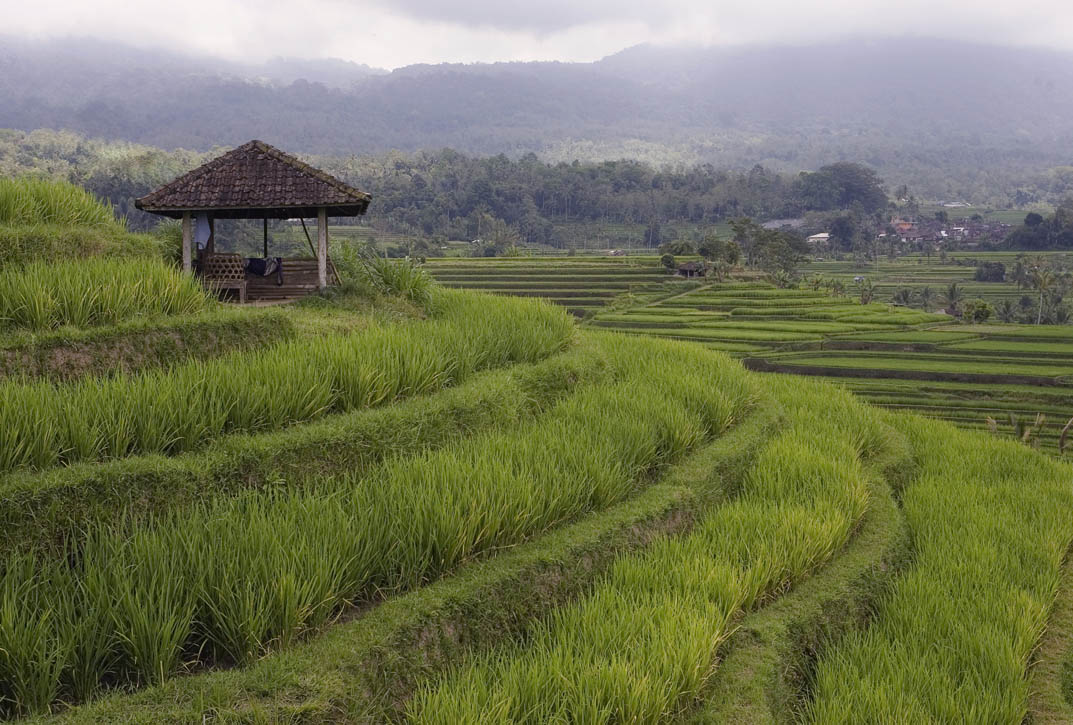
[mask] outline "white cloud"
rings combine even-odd
[[[937,0],[751,0],[668,0],[660,4],[635,0],[545,0],[541,4],[479,0],[364,0],[189,0],[170,4],[150,3],[132,4],[127,0],[0,0],[5,33],[24,36],[89,36],[147,47],[158,47],[257,62],[274,56],[335,57],[391,68],[414,63],[538,60],[590,61],[640,42],[722,44],[785,42],[819,42],[843,35],[892,35],[917,34],[1005,44],[1030,44],[1073,50],[1073,4],[1065,0]]]

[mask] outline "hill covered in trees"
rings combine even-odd
[[[649,247],[674,238],[678,227],[697,231],[739,217],[773,219],[853,209],[857,215],[883,221],[889,204],[883,182],[874,171],[856,163],[840,162],[799,174],[783,174],[757,166],[748,171],[720,170],[709,164],[659,168],[636,160],[547,163],[530,152],[515,161],[504,155],[474,157],[451,150],[405,154],[397,152],[372,156],[307,156],[312,163],[373,194],[376,210],[370,217],[379,229],[418,238],[483,239],[498,245],[516,243],[570,245],[561,232],[564,225],[630,226]],[[88,140],[77,135],[40,130],[30,133],[0,130],[0,176],[27,174],[57,177],[81,184],[110,203],[134,228],[145,228],[159,220],[134,208],[133,200],[220,152],[167,151],[136,145]]]
[[[531,151],[550,161],[637,158],[657,164],[683,162],[747,169],[757,164],[790,173],[846,159],[868,163],[892,184],[908,183],[924,197],[1006,205],[1058,200],[1073,187],[1068,149],[1073,145],[1073,88],[1063,81],[1073,72],[1073,55],[920,39],[851,40],[819,46],[681,50],[637,47],[593,63],[527,63],[419,65],[388,72],[336,61],[280,61],[254,66],[156,54],[85,41],[32,42],[3,38],[0,43],[0,127],[69,129],[89,136],[202,151],[259,137],[299,153],[338,156],[449,147],[468,154],[521,156]]]

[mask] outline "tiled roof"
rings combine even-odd
[[[340,214],[363,214],[371,196],[264,142],[253,140],[191,171],[136,201],[137,209],[176,216],[175,212],[224,210],[239,211],[302,209],[326,207],[344,208]]]

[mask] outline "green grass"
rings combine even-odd
[[[82,328],[116,323],[142,317],[179,316],[196,314],[208,308],[211,302],[196,279],[160,262],[98,258],[76,261],[53,263],[38,262],[0,272],[0,328],[40,331],[66,326]]]
[[[91,529],[73,571],[65,561],[9,559],[0,582],[0,612],[15,612],[7,629],[0,626],[0,649],[6,653],[0,686],[19,712],[42,712],[60,691],[82,700],[103,680],[141,685],[158,683],[178,670],[186,652],[198,652],[205,662],[246,662],[268,650],[289,646],[300,634],[323,625],[345,605],[413,588],[445,574],[478,554],[518,543],[588,511],[605,508],[630,496],[655,473],[701,443],[726,431],[743,416],[755,395],[745,372],[710,353],[647,341],[645,363],[617,384],[590,388],[556,405],[547,415],[516,429],[478,434],[456,446],[412,457],[390,459],[366,477],[324,477],[304,493],[267,491],[206,504],[145,522],[132,520]],[[615,337],[607,342],[607,354],[619,358],[638,351],[637,345]],[[666,383],[639,387],[657,371],[672,374]],[[26,607],[49,614],[31,624]],[[40,669],[42,649],[46,649],[47,672]],[[41,598],[26,597],[27,586]]]
[[[1028,375],[1054,377],[1073,374],[1073,362],[1066,364],[1058,364],[1035,360],[1020,360],[998,361],[988,358],[968,362],[956,356],[925,356],[907,353],[896,356],[884,356],[880,353],[854,355],[842,354],[808,355],[796,355],[776,359],[780,364],[840,368],[917,371],[943,373],[962,373],[1018,376]]]
[[[27,177],[17,178],[0,178],[0,224],[17,225],[40,224],[54,224],[75,227],[109,227],[116,224],[111,208],[83,188],[67,182]]]
[[[12,381],[0,382],[0,471],[117,458],[146,453],[173,454],[203,446],[208,441],[230,433],[269,430],[336,412],[368,407],[456,384],[477,370],[542,359],[567,347],[573,335],[573,324],[563,312],[545,304],[444,293],[440,318],[429,322],[368,328],[359,335],[332,335],[310,340],[289,341],[261,351],[234,353],[208,361],[190,361],[165,370],[87,379],[68,384]]]
[[[59,381],[69,381],[88,376],[107,376],[121,371],[126,373],[178,364],[187,359],[208,359],[238,350],[266,347],[297,336],[301,331],[310,335],[308,320],[298,323],[297,316],[284,308],[245,309],[222,307],[193,316],[136,319],[116,324],[84,329],[64,328],[43,333],[22,331],[8,335],[0,344],[0,378],[41,378]]]
[[[1054,599],[1060,569],[1070,542],[1069,511],[1073,501],[1068,468],[1014,444],[957,432],[944,424],[919,418],[899,417],[893,420],[910,438],[922,463],[921,477],[905,489],[902,498],[906,518],[913,531],[915,557],[868,629],[855,633],[820,660],[809,722],[1022,722],[1027,712],[1028,688],[1026,670]]]
[[[777,398],[791,407],[789,427],[766,447],[746,475],[740,498],[716,509],[687,538],[658,540],[642,555],[620,561],[591,596],[537,624],[524,644],[481,658],[450,679],[421,693],[410,707],[411,721],[424,723],[491,722],[652,722],[680,715],[705,688],[721,644],[730,634],[735,613],[761,605],[828,559],[844,544],[867,507],[868,495],[860,458],[882,445],[882,435],[862,405],[825,387],[793,380]],[[819,415],[821,398],[826,403],[826,415]]]
[[[24,177],[20,178],[0,178],[0,258],[5,269],[36,261],[81,260],[97,255],[138,257],[161,259],[164,250],[160,241],[150,235],[129,233],[123,222],[115,219],[111,207],[82,188],[64,181]]]

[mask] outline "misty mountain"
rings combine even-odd
[[[855,160],[875,166],[889,181],[915,180],[934,194],[964,195],[990,167],[1036,169],[1073,164],[1073,84],[1073,54],[927,39],[848,40],[817,45],[695,49],[634,47],[594,63],[524,63],[413,65],[389,73],[342,61],[277,60],[261,65],[245,65],[120,47],[96,41],[0,41],[0,128],[66,128],[94,137],[130,140],[166,148],[206,149],[261,138],[295,152],[340,155],[447,147],[478,154],[535,152],[551,159],[641,157],[651,161],[681,161],[745,167],[758,163],[782,170],[811,169],[832,161]]]

